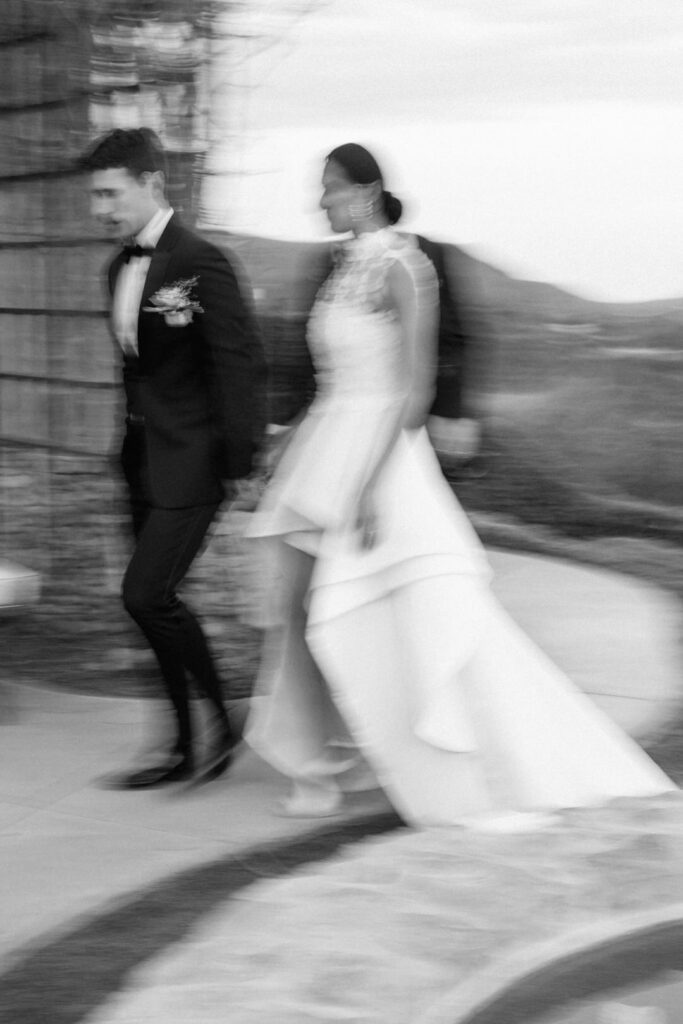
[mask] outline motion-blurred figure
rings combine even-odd
[[[417,245],[429,258],[437,275],[439,298],[436,386],[427,426],[431,441],[451,480],[483,475],[485,467],[481,454],[482,437],[481,410],[477,407],[478,391],[486,375],[488,347],[471,313],[466,275],[448,262],[446,249],[441,242],[415,234]],[[271,424],[272,452],[277,455],[277,438],[287,438],[287,427],[296,424],[314,396],[315,386],[313,367],[308,356],[300,353],[296,364],[291,357],[279,369],[277,361],[280,354],[277,348],[274,352],[274,375],[282,377],[289,400],[276,402],[276,422]],[[318,288],[333,271],[335,259],[345,250],[343,241],[315,254],[308,267],[304,308],[309,310]]]
[[[413,238],[392,229],[402,213],[400,201],[385,189],[380,168],[368,150],[352,143],[333,150],[324,164],[322,206],[334,231],[354,233],[317,297],[308,328],[317,377],[316,396],[286,446],[247,534],[274,552],[279,596],[258,683],[264,698],[254,702],[245,737],[255,749],[294,782],[287,813],[321,815],[337,812],[343,792],[381,785],[404,819],[416,825],[462,824],[507,829],[538,827],[549,819],[538,811],[598,803],[615,796],[655,794],[676,788],[643,751],[614,725],[518,629],[490,594],[488,563],[484,551],[439,468],[425,428],[434,397],[439,300],[436,272]]]
[[[165,199],[165,155],[155,133],[144,129],[116,130],[100,140],[80,162],[89,175],[92,213],[111,236],[127,244],[118,249],[107,271],[112,303],[112,330],[122,350],[127,413],[121,461],[129,492],[136,546],[123,581],[123,602],[155,653],[176,721],[176,736],[166,757],[111,781],[123,788],[147,788],[190,778],[196,773],[187,674],[191,673],[210,706],[212,722],[207,752],[198,775],[213,778],[229,766],[234,740],[223,703],[220,681],[201,626],[175,592],[195,557],[224,496],[224,481],[235,492],[250,473],[259,424],[262,349],[231,264],[218,249],[182,226]]]

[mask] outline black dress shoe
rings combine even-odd
[[[194,787],[202,785],[220,777],[232,765],[232,757],[229,753],[212,762],[207,766],[202,768],[198,773],[194,775],[190,781],[190,785]]]
[[[192,780],[193,785],[200,785],[220,777],[231,766],[235,747],[239,744],[241,737],[223,734],[219,740],[212,745],[200,769]]]
[[[104,781],[109,788],[124,790],[153,788],[175,782],[187,781],[192,778],[194,771],[193,759],[189,756],[178,755],[170,757],[165,763],[112,777]]]

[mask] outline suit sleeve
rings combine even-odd
[[[470,340],[463,324],[459,298],[455,294],[446,268],[443,248],[440,243],[417,235],[418,245],[431,261],[437,274],[439,286],[438,368],[435,399],[430,414],[447,418],[458,418],[462,415],[464,388],[469,382],[464,380],[464,365]]]
[[[228,259],[216,248],[208,244],[201,247],[193,266],[193,272],[198,278],[196,293],[203,310],[201,319],[211,419],[219,456],[221,474],[224,479],[238,479],[249,475],[265,422],[265,362],[261,338],[250,303],[242,293],[237,277]]]

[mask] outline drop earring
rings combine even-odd
[[[367,200],[349,204],[349,212],[353,221],[361,221],[369,219],[375,213],[375,201],[372,199],[365,199]]]

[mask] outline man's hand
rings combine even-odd
[[[296,428],[301,420],[301,416],[297,416],[291,423],[285,424],[269,423],[266,428],[266,441],[263,447],[260,457],[261,468],[267,477],[271,476],[295,433]]]
[[[465,418],[455,419],[449,419],[437,416],[430,416],[427,425],[428,432],[433,446],[438,455],[454,460],[465,461],[473,459],[479,452],[481,445],[481,425],[477,420]]]
[[[229,508],[230,511],[253,511],[256,507],[260,499],[263,487],[262,480],[255,476],[251,476],[245,478],[229,481]]]

